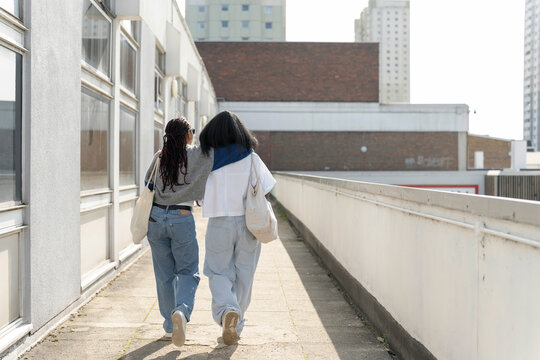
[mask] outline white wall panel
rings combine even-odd
[[[0,322],[0,329],[7,325],[12,321],[16,319],[20,316],[19,281],[19,233],[0,237],[0,295]]]
[[[94,211],[81,214],[81,272],[82,276],[101,265],[110,258],[109,253],[109,228],[108,207]]]
[[[119,245],[118,249],[121,251],[129,246],[133,244],[132,237],[130,229],[130,225],[133,212],[133,209],[135,205],[135,201],[129,201],[121,204],[120,203],[119,212],[118,232],[119,236]]]

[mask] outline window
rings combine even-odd
[[[163,111],[164,110],[163,97],[162,91],[163,81],[163,76],[157,71],[155,71],[154,84],[154,109]]]
[[[221,24],[222,28],[228,28],[229,24],[229,22],[227,21],[222,21]]]
[[[21,163],[22,137],[21,133],[22,119],[21,93],[22,85],[22,56],[0,45],[0,66],[3,75],[2,84],[2,92],[0,92],[0,202],[15,201],[21,201]]]
[[[181,112],[182,116],[186,117],[187,119],[187,90],[188,92],[187,84],[184,82],[182,82],[181,92],[182,98],[182,102],[181,107],[182,105]]]
[[[249,5],[242,5],[242,11],[249,11]]]
[[[249,21],[242,21],[242,28],[249,28]]]
[[[186,106],[187,90],[187,86],[183,81],[181,78],[177,78],[178,90],[176,100],[176,115],[174,116],[178,117],[182,116],[187,117],[186,114]]]
[[[205,13],[206,11],[206,6],[199,6],[198,8],[198,12],[201,13]]]
[[[125,20],[121,20],[120,23],[125,32],[127,32],[134,40],[138,42],[140,40],[139,33],[139,29],[140,23],[137,21]]]
[[[136,90],[136,85],[137,65],[136,60],[137,56],[135,47],[123,36],[121,36],[120,62],[121,66],[120,71],[120,82],[123,87],[135,94]]]
[[[154,127],[154,153],[155,153],[161,149],[163,144],[163,126],[161,125],[155,124]]]
[[[264,13],[267,14],[272,14],[273,12],[273,7],[271,6],[264,6]]]
[[[16,16],[16,17],[20,17],[20,4],[19,0],[0,0],[0,7],[10,13]]]
[[[206,29],[206,23],[204,22],[199,22],[198,25],[199,29],[203,29],[202,30]]]
[[[224,41],[228,41],[229,39],[229,37],[227,36],[223,37],[221,37],[221,40]]]
[[[242,40],[245,41],[249,40],[249,37],[242,37]]]
[[[227,5],[222,5],[221,10],[224,11],[229,11],[229,6]]]
[[[272,29],[272,24],[271,22],[267,22],[266,24],[265,22],[265,29]]]
[[[156,47],[155,58],[154,83],[154,108],[157,110],[163,111],[164,109],[163,86],[163,82],[165,70],[165,54],[160,49]]]
[[[108,150],[110,107],[110,102],[103,97],[83,87],[81,102],[81,191],[85,190],[105,188],[109,188],[108,173]]]
[[[136,114],[121,105],[120,110],[120,120],[119,155],[120,167],[119,182],[120,186],[131,185],[136,184],[136,170],[135,172],[136,164]]]
[[[160,50],[160,49],[156,47],[155,58],[155,63],[157,68],[164,74],[165,72],[165,53]]]
[[[89,0],[84,0],[83,16],[82,39],[82,59],[93,68],[110,77],[111,39],[111,24],[95,6],[91,4]]]

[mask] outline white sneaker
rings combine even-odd
[[[164,337],[167,338],[172,338],[172,333],[166,332],[165,333]]]
[[[222,318],[222,336],[223,342],[227,345],[232,345],[238,342],[239,338],[236,327],[238,323],[239,314],[235,310],[230,310],[225,312]]]
[[[173,344],[179,347],[183,346],[185,342],[186,334],[186,325],[187,321],[184,314],[178,310],[173,313],[172,318],[173,327],[172,340]]]

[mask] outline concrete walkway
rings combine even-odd
[[[366,327],[297,235],[283,216],[278,215],[281,240],[264,245],[255,278],[252,301],[246,317],[247,323],[238,345],[226,346],[221,342],[221,329],[214,322],[211,315],[211,295],[206,277],[202,276],[196,299],[192,320],[188,325],[186,345],[179,349],[163,337],[162,318],[158,309],[151,256],[149,251],[136,263],[118,277],[69,320],[29,352],[23,355],[24,359],[187,359],[195,360],[210,359],[291,359],[366,359],[375,360],[391,358],[384,346],[378,342],[375,334]],[[201,258],[201,272],[204,256],[204,238],[207,221],[200,216],[201,212],[196,210],[196,219]]]

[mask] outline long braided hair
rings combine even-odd
[[[160,155],[160,166],[161,179],[163,183],[163,192],[168,185],[174,192],[174,186],[188,184],[186,181],[188,162],[186,147],[186,136],[191,127],[185,118],[181,117],[169,121],[165,129],[164,141],[163,148]],[[183,176],[183,184],[179,184],[178,180],[180,172]]]

